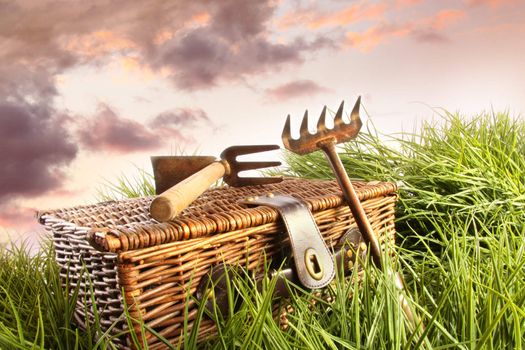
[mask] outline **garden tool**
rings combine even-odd
[[[155,194],[160,194],[170,188],[174,185],[182,181],[215,161],[217,157],[211,156],[152,156],[151,159],[155,184]]]
[[[220,156],[221,159],[213,162],[197,172],[163,192],[153,200],[150,206],[150,215],[158,221],[168,221],[175,218],[181,211],[189,206],[192,202],[215,182],[223,177],[225,182],[230,186],[263,185],[282,181],[282,177],[239,177],[238,174],[243,171],[282,165],[280,161],[241,162],[236,160],[237,156],[279,149],[279,145],[244,145],[242,146],[233,146],[229,147],[222,152]]]
[[[306,111],[300,127],[300,134],[299,139],[293,139],[291,135],[290,119],[290,115],[288,115],[282,134],[282,140],[285,148],[299,155],[307,154],[319,149],[323,151],[334,173],[345,200],[349,206],[364,241],[370,250],[372,258],[376,266],[381,269],[383,268],[381,257],[381,248],[359,199],[337,152],[336,147],[338,143],[345,142],[354,139],[357,135],[362,125],[362,122],[359,115],[360,96],[356,102],[351,113],[349,125],[343,121],[343,101],[335,115],[333,128],[329,129],[326,124],[326,105],[323,109],[317,125],[317,131],[314,135],[308,131],[308,111]],[[400,293],[400,302],[405,313],[410,322],[414,324],[414,317],[404,296]],[[403,282],[401,276],[396,272],[396,284],[401,291],[403,288]]]

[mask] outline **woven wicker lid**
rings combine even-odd
[[[88,239],[93,246],[101,251],[116,252],[144,248],[161,244],[253,227],[278,221],[278,214],[276,210],[264,206],[248,208],[238,203],[239,200],[252,196],[264,195],[270,192],[294,196],[305,201],[312,212],[334,208],[343,204],[342,195],[337,183],[332,180],[314,180],[287,178],[282,183],[260,186],[250,186],[238,188],[223,187],[207,191],[203,194],[175,220],[161,224],[149,216],[149,205],[154,197],[148,197],[117,201],[111,201],[85,206],[41,212],[38,217],[41,223],[48,226],[59,221],[70,223],[80,227],[88,228]],[[394,194],[397,189],[395,184],[387,182],[368,182],[352,181],[360,200],[366,200],[375,197]]]

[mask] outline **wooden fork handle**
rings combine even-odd
[[[222,161],[216,161],[207,166],[184,180],[178,183],[156,197],[152,202],[150,206],[150,215],[158,221],[162,222],[174,219],[180,212],[186,208],[199,196],[215,182],[229,172],[228,162]]]

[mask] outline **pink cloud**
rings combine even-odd
[[[200,2],[181,0],[176,3],[157,0],[138,2],[96,0],[65,6],[60,0],[39,1],[0,2],[0,39],[3,44],[0,54],[0,119],[0,156],[4,166],[0,176],[0,199],[6,202],[12,198],[30,198],[62,189],[69,165],[77,158],[79,146],[92,151],[122,153],[150,150],[161,147],[165,139],[192,142],[190,137],[180,132],[179,128],[206,122],[205,112],[194,110],[172,109],[143,124],[126,116],[120,116],[108,106],[103,106],[95,116],[83,116],[72,122],[67,122],[67,112],[58,110],[54,105],[57,95],[57,76],[75,66],[104,64],[112,60],[121,63],[124,68],[142,72],[142,78],[156,74],[171,80],[174,86],[185,90],[206,89],[226,82],[243,81],[247,78],[301,64],[307,54],[333,45],[330,39],[319,37],[308,41],[299,36],[282,42],[272,41],[269,25],[277,7],[274,0],[258,1],[227,0],[218,2]]]
[[[37,251],[42,241],[50,235],[37,220],[36,209],[20,205],[15,201],[11,201],[7,203],[0,203],[0,248],[3,246],[10,247],[11,245],[20,246],[24,244],[25,248],[31,251]]]
[[[210,21],[210,14],[207,12],[202,12],[200,13],[195,14],[197,15],[192,16],[191,20],[194,24],[199,25],[207,25]]]
[[[226,82],[244,80],[250,77],[277,71],[285,67],[302,64],[305,55],[326,48],[334,47],[331,40],[323,37],[306,40],[301,37],[280,41],[271,40],[269,28],[275,9],[275,1],[246,1],[231,0],[211,3],[207,8],[207,15],[194,17],[194,25],[181,29],[162,44],[144,52],[143,61],[157,71],[163,70],[169,72],[168,77],[178,89],[193,90],[206,89],[220,85]]]
[[[336,26],[341,25],[341,26],[365,20],[377,20],[382,18],[387,8],[386,4],[378,3],[380,4],[363,5],[365,4],[356,4],[346,8],[341,11],[326,15],[322,15],[312,20],[308,25],[310,28],[315,29],[327,26]]]
[[[364,52],[369,52],[377,46],[388,41],[393,38],[406,36],[410,34],[412,30],[411,26],[408,23],[403,25],[380,25],[372,27],[362,33],[350,32],[346,32],[347,44],[350,46],[358,49]]]
[[[77,121],[78,138],[84,149],[96,152],[128,153],[154,150],[164,146],[167,140],[183,144],[189,144],[194,142],[193,138],[180,131],[184,129],[189,130],[197,126],[205,128],[213,128],[213,124],[209,119],[205,111],[198,108],[177,108],[165,111],[156,116],[146,123],[140,123],[130,118],[122,117],[107,105],[101,104],[97,115],[87,118],[82,118]]]
[[[504,23],[496,24],[489,23],[478,27],[474,30],[482,35],[486,35],[488,33],[512,33],[518,37],[525,34],[525,22],[508,22]]]
[[[19,61],[29,65],[40,61],[49,73],[56,74],[74,65],[94,65],[131,56],[136,57],[137,63],[146,72],[151,71],[171,80],[177,88],[188,90],[206,89],[232,81],[243,81],[249,77],[277,71],[290,65],[301,65],[306,54],[329,47],[328,38],[314,39],[299,36],[282,42],[273,41],[269,29],[276,7],[274,0],[256,1],[229,0],[213,2],[199,2],[184,0],[175,3],[156,0],[145,2],[134,2],[95,0],[87,2],[79,2],[72,6],[66,6],[60,1],[51,1],[30,3],[0,3],[0,11],[3,15],[0,25],[0,40],[6,44],[0,55],[3,62]]]
[[[193,127],[200,123],[211,124],[211,122],[206,112],[199,108],[178,108],[170,110],[161,113],[154,118],[149,124],[153,128],[158,129],[173,128],[177,128],[179,129],[184,128]]]
[[[393,39],[411,36],[416,40],[422,42],[435,43],[446,42],[448,39],[444,33],[447,28],[466,17],[466,12],[454,9],[446,9],[440,11],[433,15],[416,20],[398,24],[383,23],[372,27],[361,33],[355,32],[346,32],[347,45],[358,49],[364,52],[369,52],[379,45],[386,43]]]
[[[358,2],[339,10],[331,12],[322,12],[319,8],[294,9],[279,19],[277,23],[281,28],[286,29],[293,26],[302,26],[314,30],[326,27],[343,27],[365,20],[376,22],[362,32],[348,31],[345,36],[347,46],[354,47],[364,52],[369,52],[379,45],[395,38],[411,36],[419,42],[445,42],[448,38],[441,32],[447,27],[465,17],[465,13],[459,10],[451,9],[444,9],[431,16],[395,23],[388,20],[386,15],[404,10],[409,7],[413,7],[421,3],[421,0],[397,0],[393,2],[383,1],[374,3]]]
[[[138,151],[143,151],[155,149],[161,147],[161,141],[155,133],[142,124],[131,119],[120,117],[107,105],[100,105],[97,115],[91,118],[83,120],[78,131],[78,136],[81,143],[86,149],[93,151],[97,151],[121,153],[126,153]]]
[[[420,4],[423,1],[421,0],[396,0],[395,5],[397,8],[408,7]]]
[[[319,85],[311,80],[297,80],[276,87],[271,89],[266,89],[266,96],[271,99],[281,101],[302,97],[310,96],[330,91],[330,90]]]
[[[366,20],[379,20],[383,17],[388,7],[386,3],[369,4],[361,2],[349,6],[337,11],[327,13],[315,8],[300,10],[294,9],[286,14],[278,20],[278,26],[284,29],[294,26],[305,26],[310,29],[316,30],[324,27],[337,26],[344,26]]]
[[[193,90],[206,89],[220,85],[226,82],[236,81],[263,74],[277,71],[285,67],[302,64],[306,52],[311,53],[326,48],[334,47],[332,40],[321,37],[308,42],[302,39],[295,39],[290,42],[276,43],[270,42],[264,33],[260,33],[251,37],[237,37],[243,30],[232,30],[232,33],[222,33],[211,25],[193,30],[182,36],[177,36],[158,49],[157,55],[153,60],[155,70],[166,69],[170,72],[169,77],[177,88],[184,90]],[[223,35],[233,35],[227,38]]]
[[[37,211],[36,209],[18,205],[16,201],[14,201],[7,204],[0,204],[0,227],[5,229],[17,227],[16,228],[24,231],[35,227],[37,223],[36,215]]]
[[[439,30],[444,28],[464,18],[467,14],[463,11],[454,9],[447,9],[438,12],[435,16],[428,19],[429,25],[435,29]]]
[[[95,31],[91,33],[80,35],[69,36],[63,39],[64,40],[63,47],[68,51],[85,58],[94,58],[110,54],[113,52],[120,52],[126,50],[133,50],[137,48],[136,44],[132,41],[126,38],[120,34],[112,31],[103,30],[101,31]]]
[[[148,125],[154,132],[165,140],[174,141],[180,144],[193,144],[197,141],[191,133],[186,132],[182,132],[182,130],[212,130],[216,128],[215,124],[210,119],[205,111],[199,108],[175,108],[163,112],[151,119]]]
[[[474,6],[478,5],[494,7],[498,7],[509,4],[518,4],[523,0],[467,0],[467,3]]]

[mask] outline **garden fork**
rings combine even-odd
[[[285,148],[297,154],[302,155],[321,149],[325,154],[334,173],[345,200],[349,206],[358,227],[365,242],[371,251],[371,255],[376,266],[381,269],[383,268],[380,245],[353,186],[346,172],[336,149],[338,143],[345,142],[354,139],[362,126],[362,122],[359,115],[360,101],[360,96],[356,102],[351,113],[350,119],[350,123],[346,124],[343,120],[343,101],[335,115],[333,128],[329,129],[326,124],[326,105],[323,109],[317,125],[317,133],[311,134],[308,129],[308,112],[306,111],[301,124],[299,140],[291,138],[290,115],[288,115],[282,134],[282,140]],[[400,302],[405,313],[410,322],[415,325],[414,316],[404,296],[400,293]],[[395,275],[397,287],[401,290],[403,289],[403,283],[402,278],[397,272]]]
[[[211,185],[222,177],[228,185],[237,187],[251,185],[263,185],[282,181],[282,177],[240,177],[239,173],[244,171],[281,165],[280,161],[241,161],[237,160],[238,156],[280,149],[278,145],[240,145],[228,147],[220,155],[221,159],[213,162],[187,178],[168,189],[159,195],[151,202],[150,209],[150,215],[158,221],[168,221],[174,219],[180,212],[186,208],[206,190]]]

